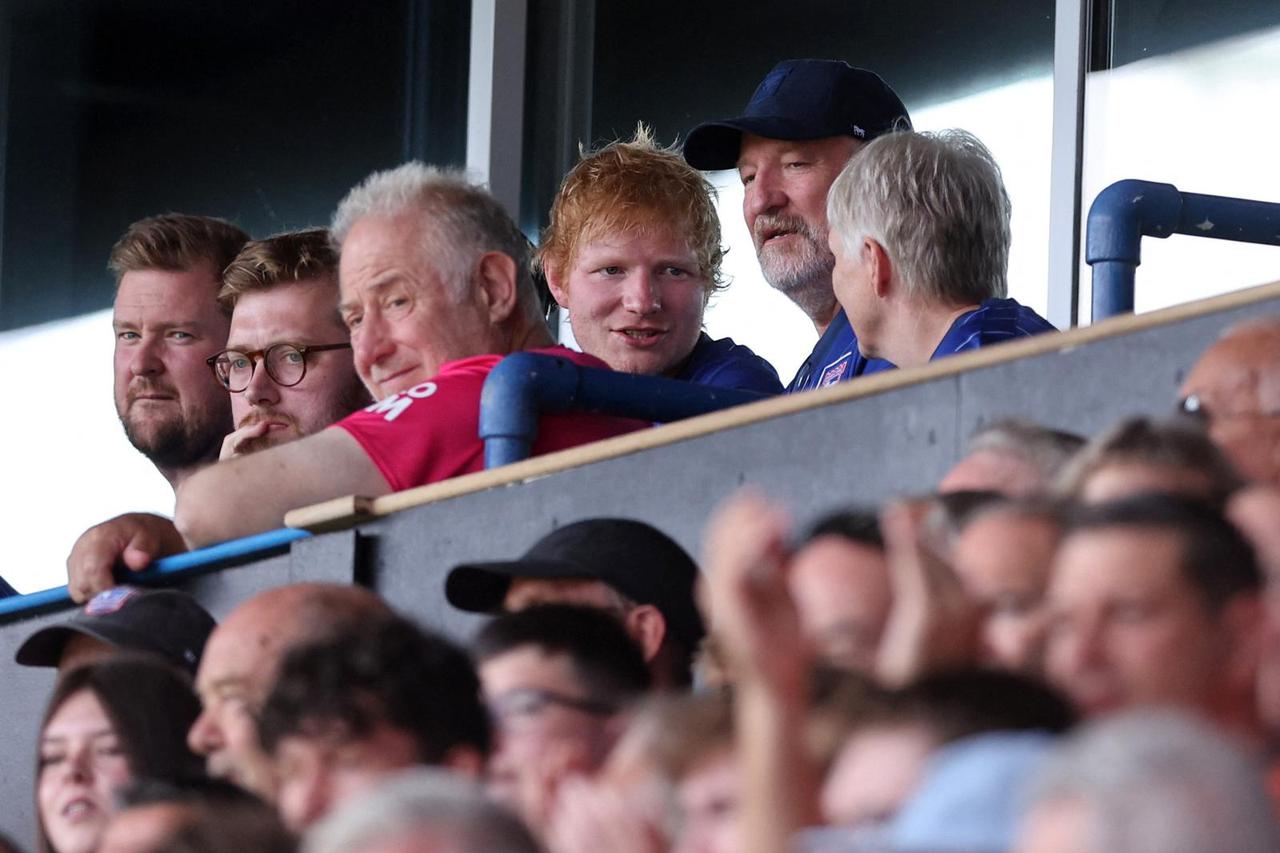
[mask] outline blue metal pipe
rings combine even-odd
[[[1134,310],[1134,272],[1140,263],[1140,245],[1142,236],[1165,238],[1174,233],[1280,246],[1280,204],[1242,199],[1179,192],[1174,185],[1129,179],[1110,184],[1095,199],[1088,214],[1086,238],[1086,260],[1092,267],[1092,316],[1095,321]]]
[[[135,573],[118,573],[117,580],[144,585],[169,585],[220,567],[227,563],[265,555],[286,549],[292,542],[311,535],[308,531],[286,528],[282,528],[159,559],[143,571]],[[73,605],[66,585],[29,594],[0,599],[0,622],[12,621]]]
[[[489,375],[483,387],[479,420],[479,436],[485,443],[485,467],[491,468],[529,458],[536,437],[540,414],[576,411],[600,413],[655,422],[670,422],[766,398],[770,396],[750,391],[716,388],[667,378],[635,375],[603,369],[585,368],[559,357],[522,352],[504,358]]]

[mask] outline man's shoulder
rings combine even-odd
[[[713,339],[703,332],[684,367],[676,377],[682,380],[722,388],[731,388],[776,394],[783,390],[776,371],[771,364],[748,347],[737,343],[731,338]]]
[[[958,317],[935,352],[934,358],[946,355],[978,348],[1017,338],[1057,331],[1055,327],[1031,308],[1021,304],[1011,298],[992,298],[983,301],[978,307]]]

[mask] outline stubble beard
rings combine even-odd
[[[160,420],[136,418],[130,410],[119,417],[131,445],[160,469],[182,469],[210,459],[216,459],[222,440],[226,433],[224,421],[210,416],[199,419],[187,419],[180,414]]]

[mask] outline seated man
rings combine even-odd
[[[1083,714],[1095,716],[1133,707],[1172,706],[1193,711],[1240,735],[1259,737],[1260,727],[1254,693],[1263,636],[1262,576],[1249,543],[1218,512],[1198,502],[1164,495],[1143,495],[1087,509],[1069,525],[1053,565],[1048,594],[1049,628],[1045,653],[1045,675],[1073,699]]]
[[[68,620],[36,630],[16,649],[15,660],[18,664],[37,667],[57,667],[60,672],[119,653],[154,655],[194,675],[208,638],[215,627],[215,620],[189,593],[175,589],[147,589],[130,586],[121,586],[99,593],[79,612]]]
[[[592,608],[561,605],[545,605],[498,617],[483,628],[472,644],[485,698],[498,731],[487,779],[495,795],[518,812],[535,834],[544,835],[556,804],[559,786],[570,776],[596,774],[624,728],[627,706],[648,690],[650,679],[639,649],[614,619]]]
[[[223,270],[217,305],[231,316],[230,331],[202,368],[209,383],[229,391],[234,431],[221,430],[222,459],[239,456],[319,431],[371,402],[355,372],[347,330],[337,317],[337,256],[324,229],[311,229],[248,242]],[[83,600],[113,584],[112,569],[118,563],[139,571],[157,557],[186,550],[182,539],[169,519],[153,514],[127,513],[89,529],[77,541],[68,559],[69,589],[74,599]]]
[[[277,804],[284,823],[297,833],[336,807],[407,768],[424,764],[443,766],[478,779],[490,749],[490,729],[476,673],[465,652],[440,636],[422,630],[402,617],[389,617],[332,635],[329,639],[298,647],[286,654],[278,678],[262,710],[258,728],[263,749],[272,756],[279,784]]]
[[[190,749],[205,758],[208,775],[230,781],[272,802],[277,794],[276,770],[260,746],[258,723],[260,714],[287,651],[390,617],[393,613],[383,600],[363,587],[316,583],[300,583],[266,590],[238,604],[211,633],[194,682],[203,707],[187,736]]]
[[[226,460],[187,482],[179,492],[176,523],[189,544],[196,547],[281,526],[287,510],[344,495],[378,496],[482,469],[484,448],[477,435],[479,397],[485,378],[503,356],[523,349],[557,355],[586,366],[604,367],[600,360],[552,345],[529,270],[527,241],[493,197],[457,176],[411,162],[391,171],[376,173],[348,194],[334,215],[333,237],[340,247],[340,312],[351,335],[357,372],[378,403],[314,435],[243,458]],[[556,415],[543,418],[534,453],[546,453],[642,428],[640,422],[594,415]]]
[[[454,567],[446,578],[445,593],[449,602],[460,609],[480,613],[514,612],[539,604],[557,603],[593,606],[618,618],[641,649],[656,687],[685,687],[691,683],[691,658],[705,632],[694,598],[698,567],[679,544],[649,524],[629,519],[597,518],[564,525],[541,539],[517,560],[467,564]]]
[[[1010,203],[997,165],[979,139],[959,130],[939,133],[897,132],[873,140],[846,165],[828,195],[829,244],[837,262],[832,276],[836,294],[857,335],[862,359],[854,367],[854,376],[865,371],[865,358],[887,359],[900,367],[924,364],[934,359],[1020,337],[1055,330],[1045,319],[1005,296],[1010,232]]]
[[[1242,322],[1228,329],[1219,340],[1209,347],[1192,368],[1181,388],[1181,410],[1205,423],[1211,437],[1242,476],[1249,480],[1280,487],[1280,317],[1271,316]]]
[[[1081,436],[1016,418],[1009,418],[990,423],[976,430],[969,438],[965,455],[948,472],[939,483],[937,491],[943,493],[962,491],[995,491],[1015,498],[1049,491],[1062,467],[1085,443]]]
[[[117,412],[129,441],[153,463],[174,489],[195,471],[216,460],[221,442],[230,426],[229,401],[210,378],[204,360],[224,346],[228,327],[228,310],[216,301],[221,271],[242,247],[249,236],[227,221],[209,217],[169,214],[135,221],[112,249],[108,265],[117,278],[112,327],[115,332],[114,393]]]
[[[567,175],[554,202],[538,258],[555,298],[567,311],[578,346],[618,371],[675,378],[709,385],[777,394],[783,389],[770,363],[728,338],[713,341],[702,329],[704,311],[711,294],[725,285],[719,268],[724,253],[710,184],[675,151],[657,147],[642,124],[632,142],[617,142],[584,156]]]
[[[701,124],[689,132],[683,152],[688,163],[701,170],[737,169],[744,189],[743,214],[765,280],[799,307],[813,323],[820,339],[787,388],[789,393],[823,387],[850,379],[858,350],[857,339],[833,292],[832,274],[834,261],[828,247],[827,194],[838,172],[867,142],[886,133],[912,127],[907,110],[895,91],[874,72],[836,60],[801,59],[780,61],[759,84],[741,116]],[[893,368],[892,363],[875,359],[861,366],[863,374]]]

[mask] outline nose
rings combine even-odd
[[[224,741],[221,731],[212,713],[206,708],[198,716],[188,733],[187,742],[192,752],[207,757],[222,747]]]
[[[370,378],[372,368],[393,351],[394,347],[384,323],[370,312],[351,336],[354,363],[358,374],[367,386],[371,387]]]
[[[256,364],[247,387],[242,392],[249,403],[254,406],[268,406],[280,402],[280,387],[270,376],[266,367],[265,354]]]
[[[653,272],[645,269],[637,269],[622,283],[622,303],[625,310],[631,313],[646,316],[660,311],[662,306],[662,297],[660,283]]]
[[[748,222],[753,223],[755,218],[762,214],[776,213],[786,207],[789,201],[788,197],[783,189],[775,171],[768,168],[761,168],[753,177],[751,181],[744,189],[744,211]]]
[[[70,748],[66,758],[64,769],[68,780],[87,784],[92,778],[91,750],[87,743],[81,743]]]
[[[131,348],[130,369],[133,376],[145,376],[154,375],[164,371],[164,363],[160,355],[161,342],[154,337],[144,336]]]

